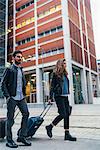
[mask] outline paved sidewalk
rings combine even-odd
[[[18,146],[17,150],[28,150],[26,149],[31,150],[100,150],[100,141],[98,140],[83,139],[79,139],[75,142],[64,141],[63,138],[64,137],[57,136],[52,139],[50,139],[46,136],[42,135],[44,136],[40,135],[36,135],[35,137],[30,140],[32,142],[32,146],[28,147],[20,145]],[[3,150],[8,150],[11,148],[7,148],[5,145],[5,141],[1,141],[3,142],[0,142],[0,149]]]
[[[72,135],[77,137],[79,141],[75,142],[71,142],[65,141],[62,139],[64,138],[63,121],[60,123],[59,123],[57,127],[54,127],[53,132],[53,139],[49,139],[46,134],[45,127],[45,126],[51,122],[53,118],[57,115],[57,110],[55,106],[52,107],[44,119],[45,119],[42,125],[38,130],[32,140],[32,147],[28,147],[29,150],[33,149],[36,150],[48,150],[58,150],[62,149],[62,150],[66,149],[75,150],[80,150],[78,149],[85,150],[99,150],[100,148],[100,105],[74,105],[72,114],[70,118],[70,131],[72,134]],[[21,115],[19,115],[15,121],[15,125],[13,127],[13,134],[15,141],[17,137],[16,135],[18,128],[19,130],[20,125]],[[40,114],[43,108],[30,108],[29,106],[30,116],[36,116]],[[0,116],[6,116],[6,108],[2,108],[4,109],[0,109]],[[5,140],[1,142],[0,143],[0,149],[3,148],[3,150],[4,150],[8,149],[5,146]],[[23,147],[21,146],[17,149],[26,149],[26,147]]]

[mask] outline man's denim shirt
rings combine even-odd
[[[11,98],[15,99],[13,100],[22,100],[24,98],[22,90],[22,85],[23,87],[22,82],[22,72],[20,67],[18,67],[17,70],[18,71],[17,74],[17,87],[16,96]]]

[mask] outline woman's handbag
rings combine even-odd
[[[69,105],[69,117],[71,115],[72,111],[72,106]]]

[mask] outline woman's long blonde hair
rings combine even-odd
[[[57,61],[54,72],[58,77],[62,78],[63,75],[67,75],[66,76],[68,75],[66,68],[64,66],[65,59],[61,59]]]

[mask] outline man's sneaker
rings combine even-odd
[[[18,146],[12,139],[11,141],[7,141],[6,146],[12,148],[17,148]]]
[[[27,141],[25,137],[23,138],[18,137],[17,140],[17,142],[21,142],[22,143],[26,146],[31,146],[31,143],[28,141]]]

